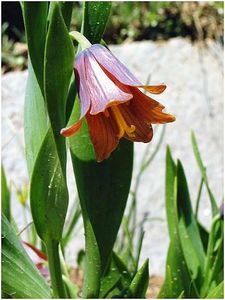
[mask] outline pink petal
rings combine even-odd
[[[87,90],[87,93],[89,93],[91,102],[91,107],[90,114],[97,114],[100,112],[104,111],[107,106],[112,102],[125,102],[131,99],[134,96],[130,93],[126,93],[110,79],[102,69],[94,57],[89,51],[90,47],[84,52],[85,58],[85,74]],[[83,100],[81,93],[80,96],[81,104]],[[80,76],[79,69],[78,71]],[[82,84],[80,80],[81,86]]]
[[[96,44],[89,48],[89,50],[94,56],[100,65],[102,66],[108,71],[118,80],[125,85],[138,86],[142,85],[140,81],[138,81],[132,73],[127,69],[125,65],[120,62],[108,49],[103,46],[99,44]]]
[[[166,86],[165,84],[156,85],[150,86],[152,85],[144,85],[128,70],[126,66],[117,59],[108,49],[103,46],[99,44],[96,44],[89,48],[89,50],[94,56],[100,65],[120,82],[125,85],[133,86],[143,88],[151,93],[155,94],[159,94],[163,92],[165,90]]]
[[[86,114],[90,107],[91,100],[90,99],[90,95],[88,91],[87,83],[87,79],[85,77],[86,72],[85,69],[85,57],[84,52],[81,52],[76,58],[75,64],[75,68],[79,76],[79,96],[81,100],[80,103],[80,108],[81,110],[80,115],[80,119]]]

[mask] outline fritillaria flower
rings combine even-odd
[[[81,52],[77,55],[75,63],[75,69],[78,80],[78,90],[79,94],[81,111],[80,120],[70,127],[61,130],[61,134],[66,137],[69,137],[76,133],[81,127],[83,118],[86,117],[89,129],[90,137],[94,147],[97,161],[101,161],[109,157],[112,152],[117,146],[122,137],[134,142],[142,142],[146,143],[152,140],[153,134],[152,124],[161,124],[175,121],[175,116],[163,112],[164,106],[139,90],[143,89],[152,94],[160,94],[166,89],[166,84],[156,85],[142,85],[126,67],[106,48],[99,44],[94,44]]]

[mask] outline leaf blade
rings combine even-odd
[[[26,0],[23,4],[23,9],[24,23],[26,32],[26,36],[28,45],[31,62],[39,84],[40,88],[43,94],[44,88],[43,81],[44,59],[45,40],[47,27],[48,1],[40,2],[26,2]]]
[[[28,256],[21,244],[16,234],[12,228],[4,215],[2,215],[2,286],[3,290],[6,294],[11,295],[15,298],[42,298],[47,299],[51,298],[51,293],[50,289],[44,279],[39,272]]]
[[[109,17],[111,6],[111,2],[109,1],[105,2],[101,1],[96,2],[96,1],[91,2],[87,1],[88,2],[84,2],[84,20],[82,28],[82,30],[87,38],[92,44],[99,43],[100,43],[102,37],[104,33],[107,22]]]

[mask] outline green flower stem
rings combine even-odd
[[[91,47],[92,45],[85,36],[81,33],[77,31],[73,31],[69,33],[69,34],[73,40],[76,40],[79,44],[81,48],[81,51],[85,50],[87,48]]]
[[[66,294],[62,278],[62,274],[61,269],[59,255],[59,244],[57,241],[53,240],[49,239],[51,240],[46,241],[46,245],[48,260],[49,267],[51,279],[51,283],[53,291],[54,297],[57,298],[66,298]]]

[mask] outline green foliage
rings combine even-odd
[[[98,43],[100,42],[105,30],[109,15],[111,6],[111,2],[102,2],[100,1],[96,2],[92,1],[94,2],[84,2],[84,16],[82,26],[82,30],[84,34],[92,44]]]
[[[92,144],[90,140],[88,128],[84,121],[81,130],[74,136],[69,139],[69,142],[79,196],[81,203],[82,213],[84,221],[86,248],[86,261],[83,294],[84,297],[98,297],[100,286],[100,278],[103,274],[107,266],[122,218],[129,190],[132,170],[133,148],[132,144],[127,141],[122,141],[117,150],[113,153],[109,159],[101,163],[96,162]],[[100,41],[106,25],[109,15],[110,3],[104,4],[100,2],[86,2],[84,6],[84,25],[82,26],[84,35],[92,42]],[[73,123],[79,117],[79,108],[75,100],[74,109],[69,123]],[[120,172],[118,168],[122,168],[125,172]]]
[[[75,79],[73,75],[73,66],[75,49],[69,34],[73,4],[69,2],[23,2],[22,6],[30,59],[28,69],[29,73],[25,103],[25,132],[26,156],[30,180],[30,196],[32,216],[35,227],[33,239],[36,244],[36,231],[41,239],[42,244],[46,249],[54,298],[78,298],[78,287],[71,282],[63,256],[59,249],[59,243],[64,249],[77,228],[79,218],[82,213],[85,236],[85,251],[81,251],[77,261],[84,273],[83,298],[144,298],[149,284],[149,272],[148,259],[139,269],[139,261],[144,235],[143,227],[145,219],[138,225],[136,221],[137,192],[141,176],[151,163],[160,148],[165,131],[163,126],[156,148],[150,153],[147,146],[137,178],[135,189],[131,195],[131,203],[129,213],[124,217],[124,212],[130,188],[133,164],[133,143],[123,139],[108,160],[97,163],[86,120],[84,120],[80,131],[68,140],[79,197],[80,204],[76,200],[76,207],[64,227],[68,204],[68,192],[66,180],[66,165],[67,161],[65,140],[60,134],[60,129],[78,120],[80,111]],[[216,298],[223,297],[223,220],[219,212],[215,197],[210,188],[206,172],[194,134],[192,134],[193,151],[201,173],[201,177],[196,212],[193,211],[186,177],[181,161],[174,162],[169,147],[166,154],[166,211],[170,243],[167,256],[165,281],[158,296],[160,298]],[[2,220],[3,244],[3,290],[4,296],[27,298],[51,298],[51,290],[28,257],[10,224],[10,195],[3,169],[2,171],[2,208],[5,215]],[[180,7],[179,3],[162,2],[136,3],[126,2],[122,4],[114,2],[112,6],[112,17],[108,27],[109,31],[120,20],[115,18],[115,9],[123,16],[122,26],[128,28],[127,21],[130,25],[129,30],[121,30],[123,37],[139,38],[135,31],[143,26],[152,28],[164,23],[169,31],[174,27],[171,18],[165,20],[164,12],[169,13],[168,7]],[[110,12],[111,2],[85,2],[82,18],[82,33],[93,43],[101,43]],[[206,187],[211,204],[213,219],[209,233],[198,220],[198,206],[203,185]],[[122,221],[121,235],[117,234]]]
[[[26,31],[26,37],[29,50],[29,54],[34,71],[42,93],[43,93],[44,89],[44,81],[43,77],[44,73],[43,71],[44,67],[44,59],[45,39],[47,27],[48,2],[34,3],[23,2],[23,7],[24,23]]]
[[[1,204],[2,212],[3,212],[5,216],[8,219],[9,223],[11,218],[10,205],[10,191],[7,183],[3,166],[1,168]]]
[[[49,24],[47,32],[42,31],[42,35],[38,34],[35,41],[28,43],[29,51],[31,47],[31,53],[38,53],[38,50],[43,53],[44,59],[39,61],[34,57],[35,63],[39,63],[39,68],[34,73],[30,65],[30,78],[28,82],[25,112],[25,138],[27,146],[27,153],[28,165],[31,176],[30,196],[32,215],[38,234],[46,243],[51,275],[52,283],[55,296],[65,297],[60,269],[58,253],[58,244],[61,239],[68,203],[68,195],[65,172],[66,172],[66,148],[64,139],[60,135],[60,130],[65,124],[66,101],[69,83],[72,72],[74,55],[73,47],[61,12],[59,4],[56,2],[51,5],[50,14],[48,18]],[[24,12],[25,24],[32,24],[33,14]],[[36,34],[37,28],[32,27],[27,32],[28,36]],[[38,38],[42,43],[43,35],[45,42],[45,49],[39,49]],[[47,14],[41,12],[40,20],[44,18],[43,23],[47,23]],[[24,10],[30,11],[33,7],[26,3]],[[38,12],[41,10],[42,3],[36,4],[35,8],[40,5]],[[43,72],[43,83],[40,79]],[[45,104],[47,104],[47,112]]]
[[[131,298],[145,298],[145,295],[148,287],[149,279],[148,260],[146,260],[142,267],[140,269],[135,275],[129,287],[129,289],[128,296]]]
[[[111,15],[104,37],[105,41],[109,44],[119,44],[126,40],[150,40],[166,39],[177,36],[189,37],[193,40],[212,38],[218,40],[223,40],[223,20],[224,6],[222,1],[201,3],[199,2],[171,2],[167,1],[133,2],[126,1],[121,3],[114,1],[112,4]],[[2,46],[2,50],[3,72],[13,69],[23,69],[27,66],[26,49],[21,52],[21,47],[8,37],[8,26],[16,32],[21,42],[24,43],[24,34],[17,28],[12,27],[15,24],[5,24],[2,29],[4,28]],[[71,30],[79,30],[82,23],[82,3],[78,2],[72,2],[62,1],[60,4],[67,28],[69,28],[72,14],[72,25]],[[38,21],[35,15],[39,11],[35,11],[34,18],[34,22]],[[32,22],[33,28],[37,28]],[[35,2],[33,8],[35,9]]]
[[[212,208],[212,215],[214,216],[218,213],[218,209],[215,198],[209,186],[206,171],[201,158],[200,152],[198,148],[197,141],[194,133],[193,131],[191,137],[192,141],[192,145],[196,160],[200,170],[202,176],[202,180],[203,180],[207,189],[209,195]]]
[[[111,14],[105,34],[104,38],[107,43],[112,43],[119,44],[125,40],[146,40],[151,39],[155,40],[162,39],[166,39],[177,36],[188,37],[194,40],[201,38],[205,38],[209,37],[214,39],[223,38],[223,13],[224,7],[222,1],[217,2],[193,3],[181,2],[177,1],[173,2],[166,1],[134,2],[127,1],[122,3],[118,2],[113,2],[112,5]],[[82,18],[80,5],[76,3],[73,13],[72,22],[72,28],[79,28]],[[199,29],[200,27],[204,36],[200,36]]]
[[[22,246],[20,241],[13,229],[4,215],[2,215],[2,289],[5,294],[9,297],[16,298],[25,298],[32,299],[38,298],[51,299],[51,291],[47,284],[43,278],[40,274],[38,270],[30,259]]]
[[[176,165],[168,147],[166,159],[166,197],[167,219],[170,236],[170,245],[167,257],[166,270],[166,278],[157,298],[179,298],[182,293],[182,298],[203,298],[212,297],[219,298],[222,296],[223,266],[223,245],[224,241],[223,230],[223,220],[218,212],[216,214],[213,219],[210,231],[209,233],[203,228],[192,209],[186,178],[181,162],[178,160]],[[205,171],[200,156],[196,139],[192,132],[193,150],[199,165],[205,185],[208,187],[208,182]],[[212,191],[207,187],[210,201],[212,201]],[[215,206],[211,206],[213,215]]]

